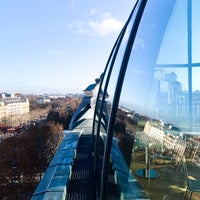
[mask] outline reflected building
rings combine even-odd
[[[164,111],[170,110],[171,114],[180,117],[181,110],[180,109],[180,105],[184,105],[180,101],[182,94],[182,85],[178,80],[177,82],[177,77],[175,73],[174,72],[168,73],[166,73],[162,70],[158,70],[160,71],[156,71],[155,76],[155,80],[154,78],[155,83],[153,83],[156,91],[155,92],[155,97],[156,97],[154,105],[154,109],[159,108],[167,109]]]
[[[196,91],[194,91],[193,94],[193,106],[194,104],[193,109],[194,116],[194,120],[198,125],[200,118],[200,91],[198,90]]]
[[[166,72],[162,69],[157,69],[154,74],[154,80],[152,84],[155,91],[153,92],[152,93],[150,106],[153,110],[157,110],[158,113],[166,112],[170,113],[171,117],[182,119],[183,122],[189,118],[185,117],[189,115],[189,104],[188,91],[184,90],[183,89],[181,81],[177,81],[177,77],[176,73],[172,72],[168,73]],[[200,91],[198,90],[192,92],[192,103],[193,105],[192,110],[194,122],[197,122],[200,116],[200,106],[199,108],[200,100]]]
[[[159,69],[155,71],[154,76],[153,87],[155,91],[153,92],[152,93],[151,105],[152,109],[156,110],[156,108],[159,113],[166,112],[170,112],[172,116],[182,118],[187,115],[187,109],[188,101],[187,97],[186,92],[182,90],[182,83],[178,81],[177,80],[177,75],[173,72],[168,73],[163,70],[164,69]]]

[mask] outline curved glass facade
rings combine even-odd
[[[192,168],[191,175],[194,179],[198,179],[199,166],[200,162],[199,158],[200,116],[200,85],[199,78],[200,72],[199,43],[200,27],[198,23],[200,16],[198,9],[200,6],[200,1],[174,0],[168,1],[139,1],[125,27],[126,31],[121,35],[114,53],[115,55],[109,61],[112,71],[110,75],[104,77],[101,88],[107,95],[108,126],[104,134],[105,136],[104,145],[105,143],[101,191],[103,200],[106,196],[106,188],[104,179],[108,175],[109,161],[112,160],[112,143],[116,141],[126,162],[127,166],[144,188],[148,198],[153,199],[179,199],[183,198],[186,185],[183,167],[183,159],[185,156],[189,171]],[[196,199],[200,198],[199,194],[194,194],[192,198]],[[108,81],[108,86],[104,83]]]

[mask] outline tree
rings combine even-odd
[[[0,199],[6,198],[13,199],[20,199],[22,195],[26,196],[31,196],[33,191],[35,190],[38,175],[43,173],[46,169],[55,153],[56,150],[61,141],[62,137],[63,126],[60,124],[54,124],[52,121],[45,126],[41,127],[32,127],[26,134],[22,134],[16,137],[9,138],[3,141],[3,142],[0,146]]]

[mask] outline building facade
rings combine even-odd
[[[0,98],[0,117],[1,123],[5,123],[11,125],[14,123],[15,125],[17,120],[19,122],[18,118],[19,119],[21,118],[25,115],[29,114],[29,101],[27,98],[21,97],[11,96],[9,97],[5,95],[1,95],[2,98]]]

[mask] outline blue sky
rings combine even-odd
[[[44,93],[54,93],[59,92],[63,93],[74,92],[81,92],[98,77],[103,71],[108,57],[114,43],[121,29],[128,17],[134,5],[135,0],[77,0],[7,0],[5,1],[0,1],[0,65],[1,72],[0,83],[0,92]]]

